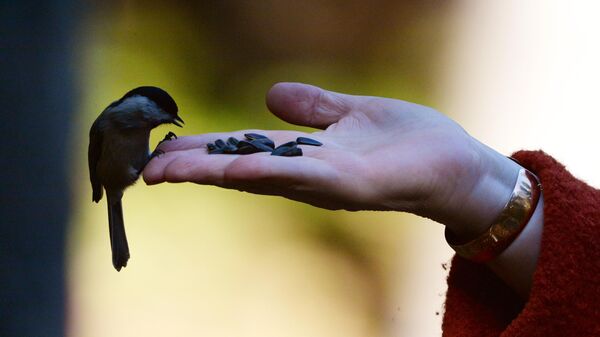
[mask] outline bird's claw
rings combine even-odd
[[[150,155],[148,158],[148,159],[142,168],[138,171],[138,175],[142,174],[142,173],[146,166],[153,158],[158,157],[166,152],[160,149],[155,149]]]
[[[169,131],[165,136],[158,144],[159,145],[164,142],[167,141],[169,141],[173,139],[177,139],[177,135],[173,132]]]
[[[166,141],[169,141],[173,139],[177,139],[177,138],[176,134],[172,132],[168,132],[163,139],[163,140],[160,141],[157,146]],[[150,155],[148,162],[154,158],[159,156],[165,153],[163,150],[156,148]]]

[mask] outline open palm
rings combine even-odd
[[[471,198],[475,202],[483,192],[481,184],[490,180],[511,180],[513,176],[500,174],[494,169],[501,160],[510,161],[473,139],[459,125],[433,109],[399,100],[339,94],[308,85],[293,83],[281,83],[274,86],[267,95],[267,105],[274,114],[292,124],[314,127],[323,130],[310,134],[294,131],[245,130],[236,132],[207,134],[185,137],[161,144],[160,148],[166,153],[151,161],[144,171],[144,179],[149,184],[164,182],[191,182],[214,185],[261,194],[278,195],[328,209],[369,210],[396,210],[407,211],[430,217],[441,222],[459,221],[454,215],[457,207],[463,207]],[[282,157],[261,153],[249,155],[207,155],[206,144],[220,138],[235,137],[241,139],[246,132],[256,132],[264,134],[280,144],[304,135],[321,141],[324,145],[320,147],[302,146],[304,155],[300,157]]]

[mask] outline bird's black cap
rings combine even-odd
[[[165,91],[157,87],[151,86],[143,86],[133,89],[125,94],[119,101],[122,101],[129,97],[135,96],[137,95],[146,97],[154,102],[163,110],[173,116],[177,116],[178,108],[173,98]]]

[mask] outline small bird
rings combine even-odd
[[[149,136],[152,129],[162,124],[170,123],[182,127],[183,120],[178,116],[178,108],[172,97],[165,91],[159,88],[150,86],[142,86],[129,91],[120,99],[112,103],[100,114],[91,127],[88,154],[89,173],[93,192],[92,200],[97,203],[102,199],[104,187],[107,197],[110,238],[113,266],[118,271],[127,265],[130,254],[124,226],[121,200],[125,189],[136,182],[147,163],[154,157],[162,153],[159,149],[149,154]],[[163,141],[177,137],[173,133],[169,132]]]

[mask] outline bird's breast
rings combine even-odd
[[[128,130],[127,132],[119,131],[106,134],[103,142],[102,151],[98,165],[98,172],[101,179],[101,183],[108,189],[124,189],[134,183],[138,178],[149,157],[149,131],[143,130]]]

